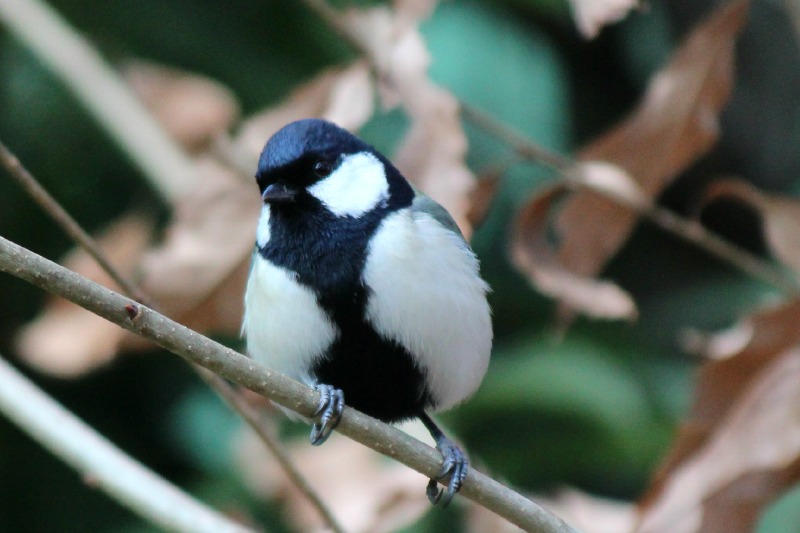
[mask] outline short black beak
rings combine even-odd
[[[289,188],[285,184],[275,183],[267,187],[262,194],[262,199],[264,203],[277,204],[293,203],[297,192]]]

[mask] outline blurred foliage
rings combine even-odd
[[[475,399],[444,417],[466,444],[476,463],[526,489],[539,491],[570,483],[597,493],[630,499],[639,495],[667,447],[689,400],[694,362],[682,355],[675,340],[684,328],[714,329],[726,326],[775,294],[698,250],[643,224],[604,274],[633,292],[641,312],[637,324],[577,323],[559,343],[553,330],[553,304],[539,295],[507,263],[507,234],[515,208],[552,175],[542,168],[519,164],[506,173],[490,216],[473,239],[492,292],[497,340],[490,373]],[[586,43],[575,32],[565,2],[556,0],[443,2],[422,30],[432,56],[431,77],[469,104],[485,110],[549,148],[566,154],[603,131],[633,106],[648,80],[681,35],[712,5],[707,1],[682,2],[650,0],[648,9],[605,31],[596,41]],[[240,0],[227,3],[170,2],[119,0],[98,3],[58,0],[50,3],[94,42],[113,63],[140,57],[208,75],[234,90],[247,114],[274,102],[322,68],[354,57],[337,36],[298,2]],[[112,366],[74,382],[34,376],[50,393],[132,455],[216,506],[269,524],[269,531],[284,531],[280,508],[257,501],[245,488],[231,460],[231,442],[242,425],[174,356],[119,357]],[[0,35],[0,137],[83,225],[95,230],[129,207],[164,215],[166,211],[133,167],[50,73],[6,33]],[[713,153],[694,166],[664,194],[664,203],[687,213],[707,176],[725,172],[742,175],[766,189],[795,193],[800,189],[800,60],[785,53],[795,36],[777,1],[755,1],[749,25],[741,41],[736,91],[723,119],[723,139]],[[91,487],[0,418],[0,531],[147,531],[151,530]],[[11,181],[0,176],[0,234],[53,259],[72,246]],[[0,352],[13,358],[13,332],[36,312],[43,296],[21,282],[0,277],[0,301],[14,303],[0,308]],[[760,253],[764,249],[752,220],[731,206],[706,220],[714,229]],[[397,111],[377,114],[361,134],[389,154],[408,124]],[[476,172],[507,157],[508,147],[469,124],[469,164]],[[796,490],[771,508],[760,531],[797,531]],[[410,531],[451,531],[457,510],[429,514]]]

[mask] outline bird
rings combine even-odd
[[[260,155],[255,179],[261,194],[262,207],[256,230],[255,248],[245,292],[243,328],[248,356],[313,388],[321,393],[310,436],[312,445],[322,445],[338,424],[345,405],[390,424],[418,418],[431,434],[443,458],[441,471],[427,483],[426,493],[432,504],[448,505],[466,478],[469,462],[463,450],[440,429],[429,414],[446,410],[474,395],[487,371],[494,334],[487,294],[490,288],[480,275],[478,260],[449,213],[432,199],[417,191],[393,164],[374,147],[330,121],[313,118],[288,123],[268,139]]]

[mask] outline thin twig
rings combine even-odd
[[[594,186],[580,177],[581,167],[579,162],[546,149],[526,137],[512,128],[487,114],[466,105],[463,109],[466,118],[505,143],[522,158],[543,164],[559,172],[563,178],[575,187],[588,189],[636,212],[640,217],[649,221],[667,232],[693,244],[755,278],[763,281],[790,295],[794,295],[800,292],[800,282],[797,277],[724,239],[695,221],[684,218],[667,209],[652,202],[642,202],[621,194],[616,194],[611,190]]]
[[[573,160],[554,151],[548,149],[535,143],[522,134],[487,113],[468,104],[461,102],[462,113],[465,118],[501,141],[507,145],[523,159],[536,161],[562,173],[572,170],[576,165]]]
[[[746,273],[771,285],[788,294],[797,294],[800,290],[800,280],[784,271],[715,234],[696,222],[685,219],[674,213],[653,203],[636,203],[620,195],[615,195],[608,190],[594,187],[589,183],[574,177],[580,172],[580,164],[573,159],[542,147],[522,134],[486,113],[464,102],[459,101],[463,116],[474,124],[505,143],[522,158],[540,163],[557,171],[574,186],[591,189],[598,194],[632,209],[641,217],[648,220],[667,232],[693,244]],[[356,53],[366,58],[375,76],[380,77],[385,83],[391,83],[387,73],[382,71],[369,50],[335,10],[324,0],[302,0],[304,4],[330,26]]]
[[[254,531],[235,522],[195,499],[130,457],[38,388],[0,356],[0,411],[43,446],[82,474],[87,483],[103,491],[150,522],[166,530],[193,533],[245,533]]]
[[[767,283],[790,296],[800,294],[800,280],[785,270],[762,259],[716,234],[708,229],[699,222],[681,217],[670,210],[651,202],[643,203],[635,201],[622,195],[618,195],[606,189],[595,187],[581,182],[581,186],[589,189],[633,210],[642,218],[648,220],[667,232],[693,244],[711,255],[715,256],[754,278]]]
[[[241,393],[232,387],[222,378],[210,371],[196,364],[192,364],[196,371],[207,384],[217,392],[224,401],[244,419],[260,438],[283,469],[289,479],[311,504],[334,533],[345,533],[344,529],[317,493],[295,466],[293,461],[271,427],[269,427],[259,413]]]
[[[0,141],[0,162],[31,196],[79,246],[89,253],[123,290],[129,296],[148,306],[153,307],[151,298],[122,275],[105,256],[97,243],[45,189],[10,150]],[[243,395],[231,387],[221,378],[197,365],[190,365],[208,385],[223,398],[230,407],[240,415],[261,438],[291,480],[335,533],[344,533],[343,529],[331,512],[299,472],[273,433]]]
[[[40,207],[45,213],[49,215],[64,232],[93,258],[123,290],[128,295],[151,306],[153,305],[139,288],[125,278],[107,259],[94,240],[47,191],[21,163],[17,158],[0,139],[0,163],[7,169],[9,174],[28,194]]]
[[[156,344],[225,378],[262,395],[306,417],[312,417],[319,402],[319,393],[222,345],[63,267],[0,237],[0,271],[6,272],[75,303],[124,328],[152,341]],[[397,429],[346,406],[337,431],[359,442],[401,462],[428,477],[435,477],[441,468],[441,455],[435,450]],[[470,469],[460,494],[482,505],[527,531],[542,533],[568,533],[577,531],[529,499],[474,469]]]
[[[193,163],[178,145],[161,128],[115,71],[110,67],[90,43],[66,23],[56,11],[40,0],[1,0],[0,5],[0,21],[46,65],[56,74],[124,152],[130,156],[132,162],[140,168],[152,187],[170,202],[184,195],[193,186],[196,172]]]

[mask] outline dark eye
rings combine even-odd
[[[315,163],[313,167],[313,171],[318,177],[322,178],[326,177],[331,174],[332,170],[333,170],[332,165],[328,162],[324,160],[320,160]]]

